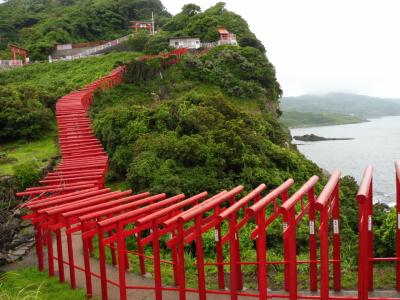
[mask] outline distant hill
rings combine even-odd
[[[291,128],[308,127],[347,124],[359,123],[369,121],[366,119],[358,116],[341,114],[333,113],[324,113],[306,112],[288,111],[284,111],[280,119],[282,123]]]
[[[369,118],[394,115],[400,115],[400,99],[381,98],[355,94],[339,93],[331,93],[323,95],[304,95],[296,97],[282,97],[280,107],[282,111],[310,112],[327,113],[333,113],[349,115],[353,115],[365,118]]]

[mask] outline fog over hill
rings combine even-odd
[[[282,97],[280,106],[282,111],[313,112],[338,113],[340,114],[355,115],[362,117],[372,118],[376,117],[396,115],[400,115],[400,99],[371,97],[363,95],[343,93],[328,93],[330,94],[318,95],[314,95],[308,94],[295,97]]]

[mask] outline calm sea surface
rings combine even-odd
[[[400,159],[400,116],[386,117],[376,119],[372,119],[365,123],[331,126],[291,129],[292,136],[298,135],[311,134],[329,138],[354,138],[354,140],[332,141],[306,142],[296,141],[293,142],[298,145],[298,149],[308,158],[313,161],[321,167],[331,172],[336,169],[342,170],[342,175],[349,175],[354,176],[359,183],[365,168],[370,163],[374,168],[374,202],[380,201],[392,205],[395,203],[395,183],[394,162]]]

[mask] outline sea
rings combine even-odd
[[[343,175],[348,175],[353,176],[360,184],[364,170],[368,165],[372,165],[374,170],[373,177],[374,203],[382,202],[392,206],[395,204],[395,175],[394,162],[400,159],[400,116],[391,116],[374,119],[364,123],[291,129],[291,135],[296,136],[308,134],[314,134],[318,136],[329,138],[351,138],[351,140],[340,140],[311,142],[293,141],[301,152],[309,159],[313,161],[321,167],[329,172],[339,169]]]

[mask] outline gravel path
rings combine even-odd
[[[13,264],[6,265],[0,268],[1,271],[8,271],[21,268],[36,267],[37,265],[37,261],[35,248],[34,247],[24,259]],[[128,290],[128,299],[135,300],[151,300],[155,299],[153,290]],[[126,274],[127,284],[132,285],[153,286],[154,284],[153,280],[127,272]],[[80,234],[73,235],[74,255],[76,265],[83,266],[82,246]],[[375,291],[370,293],[370,297],[387,298],[385,297],[396,298],[400,298],[400,293],[393,291]],[[108,295],[110,300],[119,300],[119,289],[111,284],[108,284]],[[93,294],[100,299],[101,297],[101,289],[100,280],[92,276]],[[107,265],[107,277],[117,281],[118,279],[118,268],[111,265]],[[76,278],[77,286],[81,288],[86,288],[85,283],[85,277],[82,271],[76,270]],[[164,291],[163,294],[163,300],[174,300],[178,299],[177,293]],[[331,292],[331,295],[355,297],[358,294],[354,291],[344,291],[340,293],[335,293]],[[207,300],[227,300],[231,298],[229,296],[215,295],[207,295]],[[97,259],[91,259],[91,266],[93,271],[99,273],[99,267]],[[197,300],[198,296],[193,293],[187,293],[187,300]],[[68,266],[65,266],[65,270],[66,280],[69,281],[69,270]],[[239,297],[240,300],[258,299],[252,297]],[[66,251],[67,248],[65,239],[63,242],[63,247]],[[64,253],[64,259],[67,260],[67,255],[65,250]],[[57,275],[57,263],[55,263],[56,273]],[[56,246],[54,243],[54,248],[56,252]],[[45,266],[47,262],[45,258]]]

